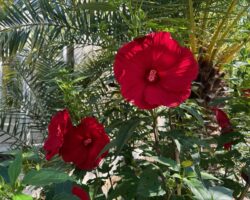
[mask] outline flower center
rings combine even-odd
[[[158,76],[158,74],[156,70],[152,69],[149,71],[149,73],[147,79],[149,82],[155,82],[157,80]]]
[[[83,141],[84,146],[87,146],[92,143],[92,139],[90,138],[86,139]]]

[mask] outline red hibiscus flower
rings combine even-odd
[[[217,122],[221,128],[221,132],[222,136],[224,134],[228,134],[232,132],[233,132],[233,130],[230,120],[227,115],[224,111],[218,108],[212,108],[212,111],[215,113]],[[224,149],[229,150],[231,149],[232,143],[233,142],[228,142],[230,143],[225,143],[224,145]]]
[[[132,103],[142,109],[151,109],[163,105],[169,107],[176,107],[184,101],[190,96],[191,88],[191,82],[196,78],[198,71],[198,65],[193,55],[189,49],[181,46],[171,36],[169,32],[158,32],[156,33],[152,33],[141,38],[136,39],[126,44],[118,50],[118,52],[115,58],[114,69],[115,78],[121,86],[121,92],[124,98]]]
[[[73,194],[78,197],[79,197],[80,200],[90,200],[88,193],[79,186],[73,186],[72,190],[72,194]]]
[[[65,134],[73,127],[68,110],[66,109],[62,110],[64,111],[60,111],[56,113],[57,114],[53,116],[48,127],[48,137],[44,144],[44,149],[46,152],[46,159],[49,160],[56,154],[60,152],[59,151],[62,145],[63,145],[64,139]]]
[[[72,162],[79,168],[85,170],[89,170],[94,169],[107,154],[109,152],[106,152],[99,157],[98,156],[102,149],[110,142],[109,138],[104,129],[103,125],[99,123],[94,117],[85,117],[78,126],[71,129],[69,133],[65,135],[63,145],[60,150],[60,154],[65,162]]]
[[[77,167],[81,169],[90,170],[98,166],[99,162],[106,156],[108,152],[103,153],[99,158],[98,156],[101,151],[110,141],[108,136],[105,132],[103,125],[99,123],[94,117],[88,117],[84,118],[78,126],[74,127],[72,124],[68,111],[66,110],[59,111],[56,115],[52,117],[51,121],[48,127],[48,132],[49,132],[47,140],[45,141],[44,148],[46,152],[46,159],[49,160],[56,154],[61,155],[65,162],[73,162]]]

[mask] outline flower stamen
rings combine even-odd
[[[149,73],[147,78],[149,82],[155,82],[157,80],[158,76],[157,71],[153,69],[151,69]]]
[[[87,139],[83,141],[84,146],[87,146],[92,143],[92,139],[90,138]]]

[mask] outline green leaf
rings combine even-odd
[[[116,8],[112,5],[110,3],[102,2],[88,2],[90,3],[85,3],[78,5],[83,9],[93,10],[109,11],[115,11]]]
[[[220,98],[216,98],[211,101],[208,105],[211,106],[215,106],[219,104],[226,103],[224,102],[233,98],[231,97],[222,97]]]
[[[121,127],[115,140],[115,144],[117,148],[117,152],[115,153],[119,154],[123,147],[132,135],[133,134],[135,129],[139,123],[140,121],[140,119],[136,118],[132,118],[124,123]]]
[[[184,177],[193,178],[197,178],[197,174],[196,174],[193,166],[191,167],[185,167],[183,170],[183,175]]]
[[[123,180],[119,182],[114,190],[109,194],[108,199],[108,200],[112,200],[118,198],[120,196],[121,196],[125,199],[133,199],[135,197],[138,183],[138,179],[136,177],[132,177],[129,179]]]
[[[8,169],[9,168],[0,166],[0,175],[4,180],[7,184],[8,183],[10,182],[8,173]]]
[[[174,160],[160,156],[161,157],[155,156],[149,158],[152,159],[153,159],[154,162],[157,162],[164,165],[169,167],[171,169],[175,171],[179,171],[180,168],[179,168],[178,164]]]
[[[222,134],[217,138],[218,142],[218,148],[224,147],[223,146],[224,144],[232,142],[234,144],[236,144],[244,141],[244,135],[240,134],[242,133],[236,132],[232,132],[229,134]]]
[[[98,157],[99,157],[105,152],[110,149],[115,147],[117,148],[117,152],[115,153],[119,154],[123,147],[132,135],[134,130],[139,123],[141,121],[137,118],[133,118],[121,124],[121,127],[118,133],[116,138],[106,145],[99,154]]]
[[[8,173],[11,185],[14,186],[16,181],[18,177],[21,172],[22,164],[22,154],[21,152],[17,154],[15,159],[10,165],[8,169]]]
[[[194,117],[196,118],[199,123],[199,124],[204,125],[204,121],[202,117],[197,111],[195,108],[189,106],[183,105],[181,105],[181,108],[185,110],[189,113]]]
[[[59,183],[64,182],[68,180],[72,180],[74,179],[67,174],[63,172],[58,171],[54,169],[42,169],[38,171],[33,170],[27,173],[24,178],[23,181],[24,184],[32,185],[37,186],[43,186],[48,185],[54,183]]]
[[[187,167],[191,167],[193,164],[194,163],[190,160],[186,160],[181,163],[182,167],[186,168]]]
[[[201,175],[202,179],[209,180],[215,180],[219,181],[220,179],[217,178],[211,174],[209,174],[205,172],[201,172]]]
[[[159,181],[159,177],[156,171],[150,167],[148,167],[142,172],[137,190],[137,194],[141,197],[145,198],[159,196],[163,196],[165,193],[161,186],[161,182]]]
[[[198,200],[211,200],[211,195],[208,190],[204,187],[203,183],[198,180],[194,178],[190,179],[184,178],[183,179],[184,182],[192,192],[194,196],[195,199]]]
[[[22,194],[18,194],[12,197],[14,198],[11,200],[33,200],[33,199],[30,195]]]
[[[209,190],[213,199],[214,200],[229,200],[233,199],[233,191],[227,188],[219,186],[214,186],[216,187],[210,187]]]
[[[232,190],[233,191],[233,195],[234,197],[239,196],[242,191],[243,188],[242,187],[241,183],[239,181],[230,179],[231,178],[224,178],[222,179],[223,185],[223,186]]]
[[[59,193],[61,194],[56,194],[53,198],[53,200],[79,200],[79,198],[74,195],[67,193]]]
[[[99,158],[103,153],[116,146],[116,140],[115,139],[113,140],[104,147],[98,155],[97,158]]]

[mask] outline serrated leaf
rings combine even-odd
[[[59,183],[64,182],[68,180],[72,180],[74,179],[67,174],[63,172],[58,171],[54,169],[42,169],[38,171],[33,170],[28,172],[25,176],[23,180],[24,185],[25,184],[37,186],[43,186],[48,185],[54,183]]]
[[[11,163],[8,169],[8,173],[11,185],[14,186],[16,181],[18,177],[21,172],[22,164],[22,156],[21,152],[17,154],[14,161]]]

